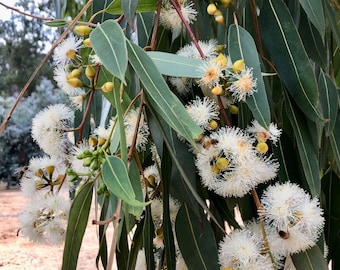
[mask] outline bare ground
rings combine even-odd
[[[63,246],[51,246],[38,244],[31,242],[21,234],[17,235],[20,226],[18,217],[25,204],[26,200],[19,190],[0,190],[0,270],[33,270],[60,269],[62,262]],[[96,229],[91,223],[94,216],[94,210],[92,209],[87,229],[83,241],[82,247],[80,251],[77,270],[96,269],[95,260],[98,248],[98,243]]]

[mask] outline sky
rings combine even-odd
[[[0,19],[4,21],[5,20],[6,20],[10,19],[12,11],[8,9],[7,9],[1,5],[0,6]],[[9,6],[14,7],[14,6],[16,2],[16,0],[0,0],[0,2],[1,2]]]

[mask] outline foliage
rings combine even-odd
[[[81,100],[82,109],[75,112],[75,146],[65,137],[70,119],[68,110],[35,116],[32,134],[45,153],[58,155],[67,165],[63,178],[51,171],[51,166],[36,168],[30,164],[25,180],[39,176],[44,184],[36,187],[36,194],[58,194],[54,188],[70,181],[73,202],[69,215],[62,269],[76,269],[78,256],[94,193],[101,208],[100,220],[93,221],[99,228],[99,249],[96,262],[111,270],[114,256],[119,269],[245,269],[250,266],[268,269],[326,269],[330,260],[334,270],[339,263],[339,214],[337,210],[340,171],[339,144],[340,125],[339,106],[339,5],[335,2],[299,0],[227,1],[179,1],[133,0],[128,1],[89,1],[93,16],[86,13],[86,22],[77,25],[73,32],[83,34],[82,38],[71,35],[57,47],[54,55],[55,77],[60,88],[74,100]],[[114,226],[113,245],[108,251],[105,231],[109,223]],[[53,149],[39,140],[56,135]],[[67,19],[48,23],[53,27],[68,23]],[[42,224],[38,234],[46,234]],[[253,241],[252,249],[245,241]],[[86,46],[79,45],[83,38]]]

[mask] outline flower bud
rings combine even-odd
[[[88,38],[84,40],[83,43],[86,47],[90,47],[91,49],[92,46],[90,42],[90,38]]]
[[[259,153],[263,154],[267,152],[269,148],[266,142],[259,142],[256,147]]]
[[[89,80],[92,80],[94,77],[96,73],[96,72],[95,68],[91,66],[87,66],[85,70],[85,74]]]
[[[214,15],[215,11],[216,13],[217,8],[215,4],[214,3],[210,3],[207,7],[207,13],[210,15]]]
[[[240,60],[235,61],[233,65],[233,71],[234,73],[238,73],[245,69],[245,64],[244,59],[240,59]]]
[[[74,60],[76,59],[76,54],[75,50],[71,49],[66,52],[66,56],[71,59]]]
[[[47,173],[49,174],[47,175],[52,175],[54,171],[55,167],[56,166],[51,165],[53,166],[48,166],[45,168]]]
[[[218,124],[215,120],[211,120],[213,121],[210,121],[209,126],[211,129],[212,130],[216,130],[218,128]]]
[[[216,63],[219,65],[220,69],[225,69],[227,65],[227,61],[228,61],[226,56],[224,54],[220,53],[216,59]]]
[[[98,142],[97,138],[93,137],[90,137],[88,140],[89,146],[94,147],[98,144]]]
[[[71,73],[71,78],[79,78],[81,75],[81,70],[79,69],[73,69]]]
[[[76,88],[82,87],[83,85],[82,81],[80,79],[76,78],[71,78],[66,81],[73,87]]]
[[[237,106],[233,105],[230,105],[228,108],[231,114],[236,114],[234,115],[238,114],[239,110]]]
[[[222,12],[218,9],[217,9],[214,14],[215,20],[216,22],[220,24],[224,24],[224,18]]]
[[[219,169],[216,165],[212,165],[211,168],[212,172],[216,174],[219,174],[220,170]]]
[[[90,34],[92,30],[92,28],[88,26],[84,25],[78,25],[80,26],[76,26],[73,31],[76,33],[81,36],[86,36]]]
[[[218,85],[214,87],[211,91],[212,94],[217,95],[221,95],[223,92],[223,90],[221,86],[219,85]]]
[[[104,84],[101,89],[103,90],[101,91],[108,93],[108,92],[112,92],[114,87],[114,84],[111,82],[108,82],[104,83]]]
[[[221,2],[222,7],[227,8],[233,7],[233,5],[232,0],[220,0],[220,4]]]
[[[228,159],[225,158],[225,157],[221,157],[217,159],[216,163],[216,167],[220,170],[226,170],[228,166],[229,162]]]
[[[106,139],[102,137],[99,137],[98,140],[98,145],[101,146],[106,142]]]

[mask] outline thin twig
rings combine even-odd
[[[221,97],[220,95],[217,95],[218,105],[219,106],[223,116],[225,120],[228,127],[232,127],[232,125],[227,114],[224,106],[222,102]]]
[[[170,0],[171,3],[175,9],[181,19],[181,20],[184,25],[186,29],[189,34],[189,35],[198,51],[202,59],[205,59],[205,56],[201,48],[198,43],[198,42],[189,25],[183,16],[183,15],[180,8],[179,4],[177,0]]]
[[[119,225],[120,217],[122,206],[122,201],[123,200],[119,199],[118,200],[116,211],[114,215],[115,216],[114,225],[114,230],[111,243],[111,247],[110,251],[107,265],[107,269],[111,270],[113,266],[114,256],[115,252],[117,243],[118,229]]]
[[[6,116],[3,121],[0,127],[0,134],[3,132],[14,111],[22,98],[26,92],[33,80],[37,75],[40,70],[47,61],[52,54],[54,50],[62,40],[66,37],[68,33],[77,22],[80,18],[92,4],[93,0],[89,0],[82,10],[80,12],[75,18],[72,23],[68,25],[68,26],[58,39],[52,46],[50,50],[44,57],[40,63],[36,68],[31,76],[19,94],[15,102]]]
[[[50,18],[42,17],[30,14],[22,11],[18,9],[7,5],[1,2],[0,1],[0,5],[4,6],[7,9],[13,10],[14,12],[24,15],[28,17],[34,18],[39,20],[52,21],[56,19],[54,18]]]

